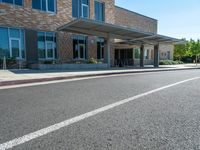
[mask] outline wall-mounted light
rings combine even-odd
[[[95,42],[93,38],[91,41],[91,44],[95,44],[93,43]]]

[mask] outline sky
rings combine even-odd
[[[158,34],[166,35],[169,36],[177,38],[186,38],[187,40],[191,39],[191,38],[195,40],[200,39],[200,0],[116,0],[116,5],[133,11],[150,17],[154,18],[158,20]]]

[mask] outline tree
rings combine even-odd
[[[175,45],[174,52],[174,59],[176,60],[180,60],[184,57],[196,57],[196,61],[197,61],[197,57],[200,56],[200,40],[198,40],[196,41],[191,39],[190,41],[186,41],[186,43],[185,44],[181,44]]]
[[[186,44],[177,44],[179,45],[175,45],[174,50],[174,59],[176,60],[180,60],[185,56],[186,56],[187,49],[186,46],[187,48]]]

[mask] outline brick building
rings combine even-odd
[[[157,34],[157,20],[125,9],[117,6],[115,6],[115,0],[0,0],[0,57],[11,57],[24,62],[30,66],[37,64],[42,64],[46,62],[51,62],[64,64],[77,63],[77,61],[83,63],[92,58],[96,59],[110,66],[138,65],[143,66],[146,64],[154,64],[154,66],[158,66],[159,53],[161,59],[173,59],[173,43],[180,40],[163,36]]]

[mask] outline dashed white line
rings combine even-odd
[[[56,124],[50,126],[34,132],[12,140],[2,144],[0,144],[0,150],[4,150],[9,149],[14,147],[25,143],[34,139],[38,138],[47,134],[55,131],[68,126],[75,123],[88,118],[94,116],[98,114],[114,108],[118,106],[122,105],[135,100],[142,97],[158,92],[171,87],[181,84],[191,81],[195,80],[200,79],[200,77],[194,77],[196,78],[192,78],[178,82],[155,89],[138,95],[122,100],[108,105],[94,110],[78,116],[72,118]]]

